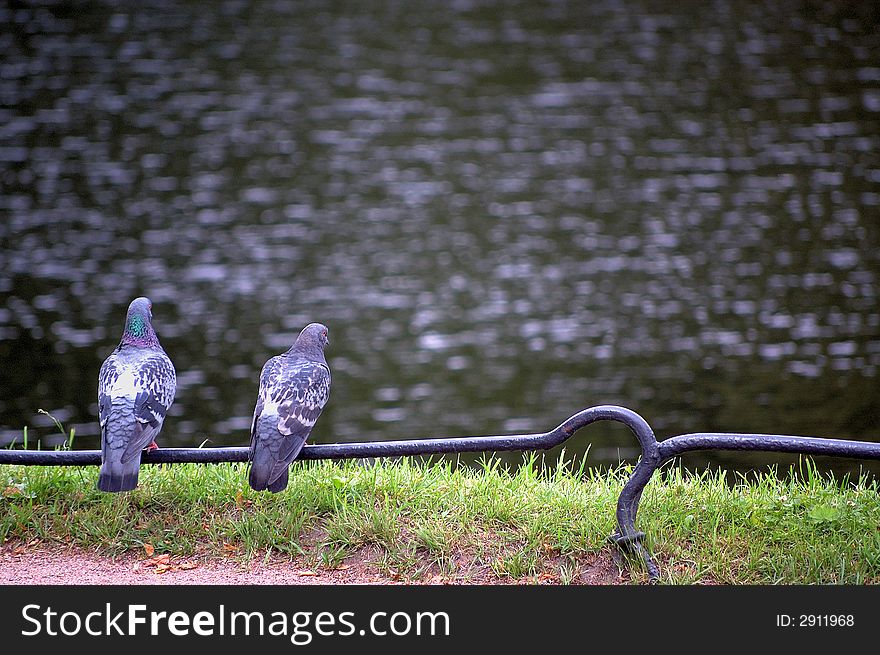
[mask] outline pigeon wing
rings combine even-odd
[[[257,423],[268,403],[271,405],[278,404],[273,400],[274,390],[277,386],[282,367],[282,356],[276,356],[269,359],[264,365],[261,371],[259,389],[252,422],[251,434],[250,453],[249,458],[253,459],[254,452],[257,442]]]
[[[291,368],[275,387],[275,396],[278,406],[278,431],[285,436],[284,446],[279,454],[283,460],[289,460],[295,457],[312,430],[329,397],[330,385],[330,370],[324,363],[307,362]]]
[[[119,375],[119,370],[114,352],[103,363],[99,372],[98,397],[98,404],[99,422],[101,429],[105,426],[110,415],[112,399],[111,395],[111,391]]]
[[[152,354],[144,359],[139,367],[136,379],[138,390],[135,397],[134,414],[137,424],[134,435],[126,447],[121,459],[123,463],[128,462],[153,442],[160,430],[168,410],[173,402],[175,393],[176,377],[173,366],[165,352]]]

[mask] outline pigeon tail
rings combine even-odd
[[[137,487],[138,482],[140,458],[137,458],[124,464],[120,462],[109,462],[105,461],[101,466],[97,483],[97,488],[102,491],[109,492],[121,492],[133,490]]]
[[[249,473],[249,485],[256,491],[262,491],[267,489],[268,485],[268,470],[262,466],[257,466],[252,462]]]
[[[249,474],[249,485],[256,491],[262,491],[267,490],[273,493],[277,493],[285,489],[288,483],[288,468],[284,467],[274,480],[269,479],[271,470],[266,467],[252,465]]]
[[[277,493],[286,489],[288,484],[289,468],[285,467],[279,476],[267,486],[268,491],[272,493]]]
[[[278,420],[276,415],[271,417],[262,417],[257,423],[254,439],[258,447],[253,449],[248,479],[251,487],[257,491],[267,490],[274,493],[279,492],[286,488],[288,483],[289,465],[298,453],[303,439],[300,443],[300,447],[288,456],[284,453],[285,447],[290,438],[282,435],[276,427]]]
[[[137,487],[141,457],[139,451],[126,458],[126,452],[139,431],[139,423],[131,417],[133,403],[131,399],[123,397],[114,400],[109,411],[108,420],[102,430],[102,453],[97,488],[102,491],[115,492],[128,491]]]

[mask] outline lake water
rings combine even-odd
[[[287,349],[306,322],[322,321],[331,328],[332,397],[312,436],[314,443],[545,431],[585,407],[611,402],[640,412],[662,438],[693,431],[760,432],[880,440],[880,17],[870,3],[736,2],[332,2],[157,2],[147,0],[119,8],[96,3],[9,3],[0,13],[0,444],[21,438],[23,426],[47,448],[61,437],[41,408],[76,430],[75,448],[98,448],[96,381],[100,363],[119,341],[126,307],[133,296],[148,295],[154,303],[154,325],[178,372],[178,391],[160,446],[246,445],[262,362]],[[584,428],[565,448],[575,458],[588,447],[591,466],[636,460],[636,441],[622,426],[604,423]],[[759,453],[709,452],[686,457],[685,464],[741,470],[797,460]],[[834,471],[880,470],[865,462],[830,459],[819,464]]]

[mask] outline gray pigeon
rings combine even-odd
[[[249,458],[249,484],[256,491],[268,490],[274,493],[281,491],[287,487],[289,465],[299,454],[329,397],[331,379],[329,368],[324,355],[324,349],[329,343],[327,326],[319,323],[311,323],[304,328],[292,346],[287,352],[269,359],[262,368],[258,396],[254,413]]]
[[[102,440],[101,465],[97,486],[100,491],[119,492],[133,490],[137,486],[142,450],[158,448],[155,441],[162,427],[166,414],[174,399],[176,387],[176,374],[173,364],[160,344],[152,325],[152,304],[148,298],[140,297],[131,302],[128,309],[122,338],[118,346],[103,363],[99,373],[98,392],[98,406]]]

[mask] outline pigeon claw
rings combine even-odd
[[[152,441],[145,449],[146,452],[149,452],[158,449],[158,446],[155,441]]]

